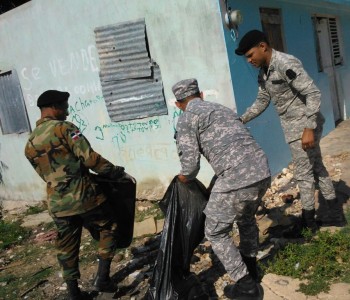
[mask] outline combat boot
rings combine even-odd
[[[323,227],[324,226],[329,226],[344,227],[347,223],[347,222],[343,213],[342,204],[337,198],[330,200],[326,200],[329,209],[328,212],[327,217],[321,221]]]
[[[69,296],[69,300],[82,300],[84,299],[79,287],[78,286],[78,281],[76,280],[66,280],[67,288]]]
[[[111,259],[109,259],[105,260],[100,258],[99,260],[99,264],[97,274],[94,280],[93,286],[96,291],[101,292],[105,292],[110,293],[115,292],[117,288],[116,287],[112,281],[109,275],[110,271]]]
[[[261,282],[263,276],[263,272],[259,266],[258,266],[256,257],[252,257],[244,256],[241,252],[241,254],[243,261],[245,264],[251,277],[257,282]]]
[[[310,229],[313,234],[315,234],[319,229],[315,219],[315,209],[309,210],[304,210],[303,208],[302,212],[302,216],[303,222],[306,226],[306,229]]]
[[[286,238],[303,238],[303,230],[307,229],[311,231],[314,235],[319,229],[319,228],[316,222],[315,217],[315,209],[309,210],[304,210],[303,208],[302,213],[302,217],[301,222],[297,222],[293,227],[284,232],[283,233],[283,237]]]
[[[224,295],[228,298],[234,300],[259,300],[263,299],[263,288],[257,283],[256,283],[250,275],[246,275],[238,281],[237,282],[236,284],[232,285],[227,285],[224,289]]]

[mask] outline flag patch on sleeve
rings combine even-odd
[[[75,141],[79,139],[82,135],[82,133],[78,130],[75,131],[70,134],[71,138]]]

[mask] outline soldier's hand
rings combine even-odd
[[[304,151],[307,151],[309,149],[314,148],[315,145],[314,130],[309,128],[305,128],[303,132],[302,139],[301,138],[302,143],[302,147]]]

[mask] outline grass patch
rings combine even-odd
[[[29,236],[29,230],[26,229],[21,227],[19,222],[7,222],[3,220],[0,220],[0,250],[5,249],[11,246],[19,243],[27,237]]]
[[[37,272],[29,274],[23,274],[20,278],[13,275],[8,275],[0,277],[0,281],[7,284],[0,289],[0,299],[18,299],[20,294],[39,283],[40,281],[45,280],[54,272],[53,268],[49,267],[37,271]],[[34,297],[30,299],[35,299]],[[26,298],[29,299],[31,298]]]
[[[271,262],[269,262],[266,268],[266,272],[274,273],[280,275],[290,276],[294,278],[297,278],[305,282],[300,284],[300,291],[307,295],[316,295],[321,292],[325,292],[329,291],[330,285],[334,282],[340,281],[345,282],[350,282],[350,238],[349,240],[350,225],[348,225],[341,230],[335,233],[331,233],[328,231],[320,232],[312,239],[309,232],[305,233],[306,244],[288,244],[283,250],[279,251]],[[347,212],[347,219],[350,224],[350,212]]]
[[[152,216],[156,219],[163,219],[164,217],[164,215],[160,209],[158,203],[152,203],[149,209],[142,211],[140,211],[136,210],[135,217],[135,222],[140,222]]]
[[[40,204],[32,206],[26,206],[28,207],[24,214],[27,215],[32,215],[40,213],[46,210],[47,209],[46,205],[42,203],[43,204]]]

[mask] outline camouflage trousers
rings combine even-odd
[[[307,210],[311,210],[315,208],[315,181],[317,182],[321,193],[326,200],[331,200],[336,198],[334,187],[327,171],[322,161],[321,149],[319,144],[321,136],[322,130],[315,130],[315,142],[316,146],[312,149],[305,151],[302,148],[301,139],[289,143],[294,166],[294,178],[297,180],[300,192],[300,196],[303,209]]]
[[[58,230],[58,236],[56,241],[57,255],[58,261],[62,269],[64,280],[71,280],[80,278],[79,263],[79,252],[81,240],[82,229],[85,227],[89,229],[95,239],[99,240],[98,247],[98,254],[101,259],[112,259],[114,256],[116,248],[116,233],[117,225],[110,213],[109,203],[105,202],[99,206],[83,214],[65,217],[53,218]]]
[[[261,202],[263,196],[270,185],[272,179],[268,178],[257,183],[240,189],[224,193],[217,193],[213,192],[204,211],[206,215],[205,232],[205,236],[211,243],[213,250],[224,266],[227,272],[235,282],[248,274],[247,268],[242,259],[240,252],[245,256],[252,257],[256,257],[258,251],[259,243],[258,227],[256,223],[255,214]],[[233,240],[230,234],[234,223],[236,222],[239,230],[240,238],[240,242],[239,249],[234,245]]]

